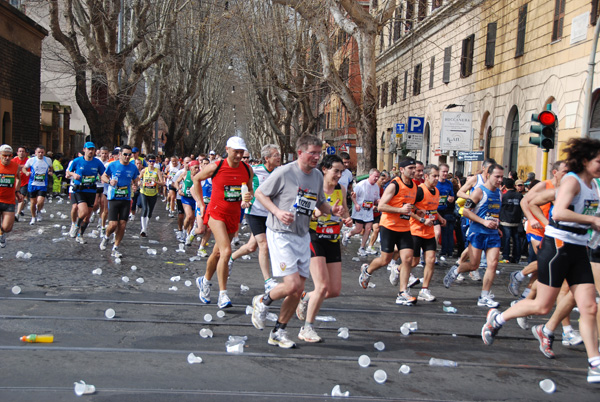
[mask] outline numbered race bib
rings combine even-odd
[[[129,187],[127,186],[123,186],[119,187],[116,187],[115,189],[114,198],[128,198],[129,194]]]
[[[144,187],[148,188],[149,189],[154,189],[156,186],[156,182],[153,180],[147,180],[145,181],[144,182]]]
[[[488,212],[487,214],[486,212],[485,220],[493,220],[491,221],[499,222],[499,214],[495,213]]]
[[[207,205],[210,201],[210,197],[203,197],[204,204]]]
[[[442,206],[447,204],[447,197],[449,196],[445,195],[441,195],[439,201],[439,205]]]
[[[438,223],[438,217],[437,210],[432,210],[434,211],[426,211],[425,219],[430,219],[434,221],[434,225]]]
[[[581,212],[585,215],[595,215],[596,212],[598,208],[598,200],[584,200],[584,205],[583,212]]]
[[[297,209],[297,213],[308,216],[311,216],[313,211],[316,207],[317,198],[317,194],[311,192],[307,190],[299,189],[296,200]]]
[[[224,200],[228,202],[241,202],[242,200],[241,189],[241,185],[235,185],[231,186],[224,186]]]
[[[341,229],[339,222],[331,221],[320,221],[320,219],[317,223],[316,231],[318,238],[322,239],[331,240],[335,240],[339,237]]]
[[[364,201],[362,205],[362,208],[366,210],[369,210],[373,208],[373,201]]]
[[[39,182],[45,182],[46,174],[44,173],[35,173],[34,176],[34,181]]]
[[[6,188],[14,187],[15,181],[15,175],[9,174],[0,174],[0,187],[8,187]]]

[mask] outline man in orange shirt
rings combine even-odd
[[[17,206],[17,210],[15,214],[15,221],[19,222],[19,218],[27,203],[27,188],[29,181],[29,177],[22,172],[21,171],[20,178],[20,188],[17,188],[23,196],[22,201],[19,202]],[[12,159],[16,162],[23,168],[29,157],[27,150],[24,146],[20,146],[17,150],[17,155]]]
[[[13,148],[5,144],[0,147],[0,239],[0,248],[6,247],[6,242],[5,235],[12,230],[15,216],[15,198],[18,202],[22,202],[23,196],[19,191],[20,185],[20,175],[22,167],[15,161],[11,160],[13,156]]]

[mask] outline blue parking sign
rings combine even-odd
[[[408,118],[408,132],[411,133],[423,133],[424,131],[424,117],[412,117],[412,116]]]

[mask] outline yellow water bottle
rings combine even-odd
[[[41,334],[39,335],[35,334],[31,334],[27,336],[23,336],[19,339],[23,342],[34,343],[53,343],[54,337],[52,334]]]

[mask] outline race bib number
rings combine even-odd
[[[485,218],[483,219],[487,220],[496,221],[494,222],[499,222],[499,214],[495,213],[491,213],[487,212]]]
[[[34,173],[34,181],[39,182],[45,182],[46,174],[40,174],[36,173],[35,175]]]
[[[322,239],[331,240],[335,240],[339,237],[341,229],[341,225],[337,222],[331,221],[318,221],[317,224],[316,231],[318,238]]]
[[[366,210],[371,210],[373,207],[373,201],[364,201],[362,205],[362,208]]]
[[[241,185],[236,185],[232,186],[224,186],[224,200],[228,202],[241,202],[242,200],[241,189]]]
[[[598,208],[598,200],[584,200],[584,204],[583,213],[585,215],[595,215]]]
[[[439,201],[439,205],[442,206],[447,204],[447,197],[449,196],[445,195],[441,195]]]
[[[297,213],[308,216],[311,216],[313,211],[316,207],[317,199],[317,194],[312,192],[308,190],[299,189],[296,200],[297,209]]]
[[[146,180],[148,181],[144,181],[144,187],[148,188],[149,189],[154,189],[156,186],[156,182],[153,180]]]
[[[205,205],[209,203],[210,201],[210,197],[203,197],[203,200]]]
[[[192,197],[191,193],[191,189],[187,188],[186,188],[185,192],[185,196],[188,197]]]
[[[0,174],[0,187],[11,188],[9,187],[14,187],[15,183],[15,175],[9,174]]]
[[[129,187],[127,186],[124,186],[120,187],[116,187],[115,190],[114,198],[128,198],[129,194]]]
[[[90,185],[96,182],[96,176],[83,176],[81,179],[81,183],[84,185]]]

